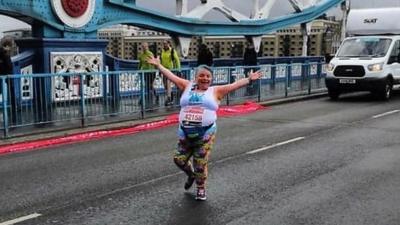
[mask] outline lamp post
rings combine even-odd
[[[350,10],[351,6],[351,4],[350,0],[347,0],[343,2],[342,1],[341,8],[343,14],[342,18],[341,33],[341,41],[343,41],[346,36],[346,26],[348,14]]]

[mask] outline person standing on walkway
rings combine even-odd
[[[146,96],[147,96],[146,100],[146,104],[145,102],[147,108],[151,108],[153,105],[153,97],[155,94],[153,86],[153,84],[155,77],[156,76],[154,72],[144,72],[145,92]],[[154,56],[152,52],[149,49],[148,43],[143,41],[142,46],[142,51],[139,55],[138,57],[139,61],[138,69],[141,70],[153,70],[155,69],[154,65],[151,64],[147,62],[147,59]]]
[[[256,52],[253,44],[249,42],[250,43],[248,43],[243,56],[243,64],[246,68],[244,69],[244,73],[246,77],[250,71],[254,71],[258,69],[254,67],[258,65],[257,54],[257,52]],[[257,82],[256,82],[247,87],[247,95],[254,95],[257,93],[258,89],[259,86]]]
[[[8,75],[12,74],[12,64],[10,55],[10,51],[11,45],[8,41],[5,41],[1,44],[0,49],[0,75]]]
[[[212,66],[213,64],[213,56],[211,52],[207,46],[208,45],[202,44],[201,44],[199,48],[199,51],[197,59],[197,66],[203,65]]]
[[[179,70],[181,66],[180,64],[180,60],[176,50],[172,48],[169,42],[165,40],[163,43],[163,47],[160,58],[161,62],[162,65],[166,68],[170,70]],[[164,76],[163,79],[164,87],[166,91],[167,101],[166,99],[165,104],[166,106],[170,105],[173,105],[173,99],[170,81]]]
[[[12,45],[12,40],[7,38],[2,41],[0,48],[0,76],[11,75],[13,74],[13,68],[10,54]],[[6,79],[7,85],[7,90],[2,90],[2,85],[0,82],[0,88],[1,92],[0,93],[7,91],[8,95],[8,102],[10,105],[9,113],[10,112],[9,116],[13,124],[16,124],[17,118],[17,112],[16,97],[14,87],[14,83],[13,78],[8,78]]]
[[[164,76],[173,82],[183,93],[180,100],[180,106],[178,136],[179,138],[177,148],[174,154],[174,161],[177,166],[187,174],[187,180],[184,186],[185,190],[189,189],[195,181],[197,185],[196,200],[206,200],[206,182],[208,174],[208,159],[215,140],[215,136],[217,128],[216,122],[217,118],[217,112],[220,102],[227,94],[260,78],[261,74],[260,71],[255,72],[251,72],[247,78],[240,79],[233,83],[224,85],[211,86],[212,80],[212,71],[207,65],[202,65],[197,68],[195,78],[193,82],[177,76],[161,64],[159,58],[150,57],[147,61],[156,66]]]

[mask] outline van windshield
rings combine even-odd
[[[385,56],[388,50],[392,40],[388,38],[380,38],[362,37],[357,38],[353,38],[344,40],[344,41],[338,52],[337,56],[340,57],[381,57]]]

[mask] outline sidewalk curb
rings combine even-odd
[[[289,97],[281,99],[277,99],[261,102],[260,103],[261,105],[266,106],[270,106],[282,104],[294,102],[302,101],[319,98],[326,97],[328,96],[327,92],[320,92],[322,93],[309,94],[311,95],[297,96]]]
[[[157,117],[148,118],[141,120],[125,121],[104,125],[96,125],[83,128],[78,128],[66,130],[47,133],[43,133],[23,136],[12,138],[4,139],[2,144],[0,144],[0,147],[19,144],[29,142],[49,139],[66,137],[68,136],[93,132],[110,131],[129,128],[163,120],[167,116],[159,116]],[[294,96],[281,99],[276,99],[263,101],[258,103],[263,106],[270,106],[284,104],[294,102],[302,101],[319,98],[327,96],[327,91],[323,90],[313,94],[307,95]]]

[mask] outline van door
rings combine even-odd
[[[394,83],[399,83],[400,79],[400,40],[397,40],[395,43],[391,52],[387,63],[391,68],[393,72],[393,74],[392,74],[395,80]]]

